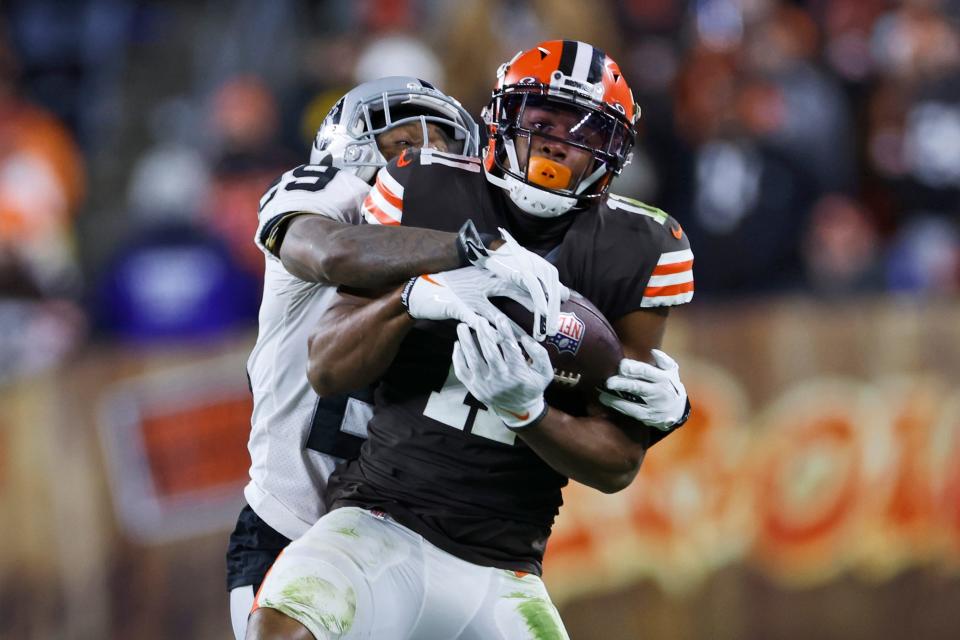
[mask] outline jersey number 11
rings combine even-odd
[[[452,366],[441,389],[431,393],[423,411],[424,415],[451,427],[471,434],[511,445],[515,442],[516,434],[508,429],[499,418],[494,415],[481,403],[472,396],[456,376]]]

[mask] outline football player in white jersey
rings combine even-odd
[[[326,117],[316,136],[309,163],[285,172],[261,198],[256,243],[266,254],[265,278],[257,341],[249,359],[247,371],[254,401],[249,449],[251,457],[250,480],[244,491],[247,506],[241,512],[227,551],[227,579],[235,637],[243,638],[254,595],[271,564],[286,545],[306,532],[326,511],[322,496],[326,481],[337,462],[357,456],[371,411],[364,391],[319,399],[307,380],[307,338],[333,298],[338,284],[370,290],[394,285],[416,275],[454,269],[480,260],[472,243],[483,242],[497,260],[484,256],[490,276],[515,283],[532,296],[541,334],[559,321],[559,303],[567,294],[551,264],[513,243],[469,233],[454,234],[421,229],[363,225],[360,208],[380,167],[406,149],[424,147],[477,157],[479,151],[478,126],[460,104],[425,82],[411,77],[388,77],[359,85],[341,98]],[[459,305],[463,321],[473,314],[456,298],[445,303]]]

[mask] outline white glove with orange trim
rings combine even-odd
[[[651,350],[656,366],[647,363],[626,358],[622,359],[619,366],[619,374],[606,380],[606,391],[600,392],[599,401],[604,405],[647,425],[666,432],[680,425],[687,417],[689,404],[685,388],[679,377],[678,364],[662,350]]]
[[[545,259],[521,246],[504,228],[498,228],[504,243],[494,250],[488,251],[480,240],[473,223],[468,220],[460,230],[460,241],[462,254],[472,265],[485,269],[525,291],[529,295],[525,301],[519,301],[535,316],[532,332],[535,339],[541,341],[558,331],[560,320],[560,305],[570,297],[570,290],[560,282],[557,268]]]
[[[496,323],[499,343],[484,332],[475,333],[465,324],[457,325],[458,339],[454,346],[453,359],[454,373],[472,395],[490,409],[510,428],[527,427],[538,422],[546,413],[544,391],[553,379],[553,369],[546,351],[536,340],[514,329],[515,325],[508,320],[500,320]]]
[[[500,318],[506,320],[506,316],[489,301],[489,297],[509,297],[523,304],[529,304],[529,296],[521,289],[507,281],[477,267],[466,267],[455,270],[418,276],[409,280],[401,293],[401,302],[411,317],[426,320],[457,320],[468,325],[476,331],[496,335],[492,324]]]

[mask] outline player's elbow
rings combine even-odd
[[[314,260],[318,276],[322,281],[339,284],[351,284],[349,281],[353,263],[352,256],[352,248],[343,245],[346,243],[331,243],[327,242],[320,250],[315,251]]]
[[[322,397],[327,395],[331,395],[332,382],[330,381],[329,377],[324,375],[315,367],[308,365],[307,374],[308,381],[315,392]]]
[[[605,494],[611,494],[619,492],[629,486],[632,482],[636,475],[636,471],[630,473],[610,474],[596,480],[592,483],[592,487]]]
[[[608,469],[603,473],[597,474],[588,484],[602,493],[611,494],[621,491],[629,486],[637,476],[643,460],[643,451],[636,456],[622,461],[622,465],[615,469]]]
[[[349,272],[353,247],[345,246],[341,239],[343,225],[319,216],[303,215],[294,218],[290,223],[279,250],[279,257],[288,272],[306,281],[343,284],[343,275]]]
[[[307,377],[312,387],[319,397],[334,395],[341,392],[333,377],[313,367],[308,366]]]

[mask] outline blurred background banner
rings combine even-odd
[[[948,638],[960,625],[960,478],[960,309],[953,305],[909,305],[879,300],[829,306],[786,298],[722,309],[697,309],[673,321],[668,349],[682,357],[684,379],[697,408],[683,430],[652,449],[635,484],[609,497],[572,483],[548,548],[544,576],[575,638],[640,638],[652,618],[664,621],[653,638],[805,638]],[[0,466],[0,507],[8,516],[0,559],[4,604],[22,603],[4,637],[44,637],[91,627],[98,632],[78,637],[130,637],[117,630],[151,628],[137,637],[170,637],[180,623],[200,637],[222,637],[223,539],[235,520],[247,466],[245,446],[250,408],[243,367],[253,337],[240,335],[204,348],[149,350],[93,349],[56,373],[3,389],[0,404],[4,438]],[[150,608],[120,606],[131,583],[159,596]],[[758,599],[779,616],[754,610]],[[201,598],[205,606],[195,606],[180,590]]]
[[[687,426],[650,451],[635,484],[612,497],[571,485],[547,555],[546,577],[573,639],[935,639],[960,637],[960,112],[960,3],[955,0],[246,0],[5,0],[0,6],[0,515],[0,638],[222,638],[230,636],[224,578],[225,543],[242,499],[250,403],[244,365],[254,340],[264,260],[252,241],[260,195],[279,173],[307,160],[315,129],[337,98],[358,82],[389,74],[418,75],[456,97],[477,117],[489,98],[498,65],[542,39],[565,38],[591,41],[617,60],[642,109],[639,145],[611,190],[665,209],[682,223],[695,253],[696,299],[671,317],[666,348],[679,362],[695,409]]]
[[[100,395],[103,399],[97,421],[111,481],[111,490],[118,519],[126,533],[141,543],[157,543],[192,537],[213,531],[221,531],[232,523],[243,504],[241,493],[246,482],[249,463],[246,446],[252,401],[249,390],[236,372],[244,370],[246,353],[239,351],[218,359],[145,374],[104,389]]]
[[[683,430],[649,453],[640,480],[621,493],[605,497],[580,486],[570,486],[548,555],[547,577],[558,598],[646,576],[668,591],[681,593],[696,589],[718,569],[733,564],[750,566],[784,589],[822,586],[846,574],[862,578],[866,584],[879,584],[909,568],[936,567],[941,578],[960,578],[960,396],[956,394],[957,358],[926,362],[923,355],[943,344],[960,344],[960,314],[949,308],[906,309],[893,304],[868,303],[866,309],[833,309],[828,315],[804,303],[793,301],[737,312],[737,323],[722,314],[697,314],[694,324],[680,323],[684,340],[695,337],[697,355],[685,358],[684,378],[697,409]],[[727,345],[750,344],[758,348],[742,351],[734,369],[717,358]]]

